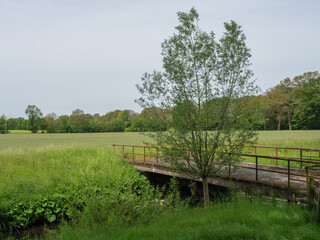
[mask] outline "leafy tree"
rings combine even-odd
[[[22,130],[28,130],[29,128],[29,120],[28,119],[24,119],[22,123]]]
[[[119,110],[114,110],[116,111],[109,112],[103,116],[103,118],[105,122],[109,122],[109,121],[118,119],[118,116],[121,111]]]
[[[77,110],[72,111],[72,113],[70,117],[70,123],[72,127],[72,131],[75,132],[86,132],[88,124],[88,123],[90,116],[85,114],[84,115],[84,111],[79,109],[75,109]]]
[[[48,133],[54,133],[58,131],[58,115],[54,113],[49,113],[51,114],[47,114],[44,118],[45,124],[46,127],[44,128],[46,129]]]
[[[304,82],[298,96],[299,96],[298,113],[295,117],[296,125],[301,129],[320,129],[320,77],[316,78],[310,79]]]
[[[7,130],[7,117],[3,114],[0,118],[0,132],[1,134],[5,134]]]
[[[122,111],[118,114],[118,118],[117,119],[122,122],[123,122],[124,127],[130,127],[130,111],[128,110],[124,110]]]
[[[207,33],[198,28],[198,13],[193,7],[189,13],[177,12],[180,23],[176,28],[178,32],[162,43],[162,51],[164,72],[155,71],[151,74],[145,73],[142,79],[142,83],[137,87],[142,96],[137,101],[143,108],[163,109],[171,118],[171,129],[166,132],[158,132],[151,134],[159,147],[172,147],[164,150],[165,160],[179,171],[193,178],[202,178],[203,185],[204,201],[205,206],[209,204],[208,177],[220,174],[222,170],[240,160],[240,154],[244,145],[252,143],[256,135],[247,116],[251,116],[251,108],[246,108],[246,100],[245,96],[255,94],[258,89],[250,79],[253,74],[249,67],[251,54],[245,43],[245,37],[239,25],[233,21],[224,24],[225,32],[220,40],[216,41],[213,32]],[[235,154],[224,154],[227,152]]]
[[[125,129],[124,128],[123,122],[119,120],[114,119],[109,122],[107,122],[105,128],[106,132],[124,132]]]
[[[70,117],[67,115],[63,115],[58,118],[58,123],[59,133],[68,133],[72,132],[72,127],[70,123]]]
[[[42,115],[43,115],[40,109],[34,105],[28,105],[28,106],[25,111],[25,114],[28,116],[29,120],[29,131],[30,129],[32,133],[36,133],[39,128],[40,128],[41,120]]]
[[[280,130],[281,126],[281,121],[285,119],[286,116],[288,116],[289,130],[291,130],[291,119],[290,121],[292,109],[291,100],[290,90],[291,92],[290,84],[290,80],[291,79],[287,78],[274,87],[270,89],[267,93],[267,96],[269,108],[269,114],[274,115],[278,123],[277,131],[278,130]]]

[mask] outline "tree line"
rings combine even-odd
[[[80,109],[76,109],[69,115],[63,115],[59,116],[55,113],[51,113],[44,116],[39,108],[34,105],[29,105],[24,112],[29,118],[6,118],[4,114],[0,118],[0,132],[3,133],[10,130],[29,130],[35,133],[39,131],[51,133],[74,133],[97,132],[120,132],[165,131],[169,129],[172,125],[171,117],[160,109],[145,108],[141,113],[137,113],[131,110],[117,110],[109,112],[104,115],[96,114],[92,115],[87,113]],[[258,116],[251,116],[255,124],[256,130],[279,130],[283,129],[294,130],[320,129],[320,75],[318,71],[313,72],[307,72],[293,78],[294,79],[286,78],[279,83],[262,94],[249,97],[247,108],[252,108],[256,110]]]
[[[128,131],[126,132],[149,131],[166,131],[168,122],[166,118],[160,119],[158,115],[153,114],[152,109],[145,109],[139,114],[131,110],[117,110],[109,112],[104,115],[96,114],[92,115],[87,113],[80,109],[75,109],[71,115],[63,115],[59,116],[55,113],[51,113],[44,116],[39,108],[34,105],[30,105],[26,108],[25,112],[28,118],[22,118],[24,117],[6,119],[4,115],[0,118],[0,132],[3,133],[10,130],[29,130],[33,133],[39,132],[58,133],[69,133],[104,132],[121,132]]]
[[[307,72],[295,77],[292,79],[286,78],[278,84],[261,95],[253,97],[251,102],[252,106],[249,107],[258,108],[260,114],[259,119],[259,123],[257,127],[260,130],[278,130],[282,129],[295,130],[320,129],[320,75],[318,71],[313,72]]]

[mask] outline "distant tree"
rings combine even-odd
[[[25,111],[25,114],[28,116],[29,120],[29,131],[30,129],[32,133],[36,133],[37,131],[40,127],[41,122],[40,121],[43,114],[42,113],[40,109],[34,105],[28,105],[28,106]]]
[[[86,132],[88,124],[89,118],[90,118],[88,115],[84,114],[84,111],[79,109],[75,109],[77,110],[72,111],[72,113],[70,117],[70,123],[72,127],[74,133],[75,132]]]
[[[45,130],[49,133],[54,133],[58,131],[58,115],[54,113],[49,113],[51,114],[47,114],[44,118],[45,124],[46,125]]]
[[[70,117],[67,115],[63,115],[58,118],[58,128],[59,133],[68,133],[72,132],[72,128],[70,122]]]
[[[105,122],[109,122],[109,121],[118,119],[118,116],[121,111],[119,110],[114,110],[116,111],[109,112],[103,116],[101,117],[103,118]]]
[[[249,97],[247,104],[247,107],[252,109],[257,115],[254,119],[255,127],[258,130],[266,130],[267,128],[267,122],[268,118],[267,111],[268,107],[267,98],[265,94],[261,94],[257,96],[253,96]]]
[[[0,118],[0,133],[3,134],[7,133],[7,117],[3,114]]]
[[[281,130],[281,122],[288,116],[289,130],[291,130],[291,116],[292,108],[291,101],[290,88],[288,82],[290,82],[290,79],[285,79],[284,81],[272,88],[267,91],[267,103],[269,106],[269,113],[270,115],[274,115],[276,120],[277,120],[278,124],[277,130]]]
[[[233,21],[225,24],[225,31],[223,36],[219,41],[215,40],[213,32],[207,33],[198,28],[198,14],[193,7],[189,13],[178,12],[178,16],[180,23],[176,28],[178,32],[162,43],[162,51],[164,72],[156,72],[143,74],[141,85],[137,86],[142,96],[137,102],[144,108],[161,109],[165,111],[167,115],[171,117],[171,128],[166,132],[160,131],[149,135],[155,139],[157,145],[164,148],[165,159],[178,171],[193,178],[202,178],[203,185],[204,201],[205,206],[209,204],[208,176],[216,176],[221,173],[222,169],[240,160],[240,154],[245,144],[253,143],[256,135],[248,118],[251,108],[246,108],[246,96],[257,94],[257,88],[251,80],[253,74],[249,67],[250,50],[246,47],[245,38],[240,26]],[[224,154],[227,152],[235,154]],[[168,146],[172,147],[165,150]]]
[[[25,119],[21,117],[17,118],[9,118],[7,121],[7,129],[10,130],[23,130],[23,128],[22,124]]]
[[[121,121],[121,123],[122,121],[125,128],[130,127],[130,111],[128,110],[124,110],[122,111],[118,114],[118,118],[117,119]]]
[[[20,130],[28,130],[29,128],[29,120],[28,119],[24,119],[22,123],[22,129]]]
[[[305,83],[309,82],[310,79],[315,79],[319,77],[320,77],[320,73],[317,71],[313,71],[315,72],[308,72],[304,73],[301,75],[295,76],[292,80],[292,84],[294,89],[299,91],[299,90],[303,88]]]
[[[312,113],[312,108],[307,111],[305,110],[308,109],[306,102],[307,97],[305,92],[311,90],[305,90],[305,88],[310,88],[310,82],[312,86],[316,80],[312,80],[320,77],[319,71],[314,71],[316,72],[307,72],[297,76],[293,78],[292,83],[293,88],[292,89],[293,96],[294,100],[293,123],[295,129],[311,129],[315,126],[311,127],[312,123],[308,120],[310,116],[314,115],[314,113]],[[307,113],[312,115],[306,115]]]
[[[109,121],[111,122],[106,122],[105,129],[106,132],[124,132],[125,129],[122,121],[114,119],[114,120]]]
[[[130,114],[129,110],[124,110],[122,111],[121,111],[118,115],[117,119],[123,122],[129,121],[130,115]]]
[[[320,77],[316,78],[310,79],[303,83],[299,93],[299,100],[297,113],[295,116],[295,123],[298,128],[303,129],[320,129]]]

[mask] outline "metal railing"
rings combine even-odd
[[[278,173],[287,175],[287,187],[291,188],[291,181],[299,182],[307,188],[307,179],[304,180],[307,174],[304,170],[315,164],[320,164],[320,149],[313,149],[289,147],[269,146],[245,146],[243,153],[239,154],[245,159],[237,165],[238,167],[250,169],[255,169],[255,181],[259,183],[259,171]],[[113,144],[114,151],[122,154],[123,158],[129,161],[138,161],[146,163],[146,161],[151,159],[154,160],[156,165],[165,166],[165,163],[161,161],[162,155],[162,148],[154,146],[146,146],[117,144]],[[311,176],[320,180],[320,174],[316,173]],[[229,177],[231,171],[229,165]],[[190,149],[186,149],[190,153]],[[265,162],[269,159],[268,163]],[[270,159],[272,163],[270,165]]]

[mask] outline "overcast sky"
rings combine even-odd
[[[46,114],[54,112],[60,115],[71,114],[72,110],[79,108],[90,114],[98,113],[103,114],[116,109],[131,109],[137,111],[142,111],[134,101],[139,95],[135,85],[139,83],[143,73],[161,69],[161,42],[175,32],[174,28],[178,23],[176,11],[189,11],[193,5],[200,15],[199,25],[203,30],[212,31],[220,38],[223,31],[223,22],[234,20],[241,25],[247,38],[247,44],[252,52],[251,62],[257,83],[263,91],[277,84],[284,78],[299,75],[305,72],[320,70],[320,1],[314,0],[201,0],[195,1],[179,0],[140,0],[114,1],[102,0],[0,0],[0,116],[4,113],[9,117],[23,116],[27,105],[36,105]]]

